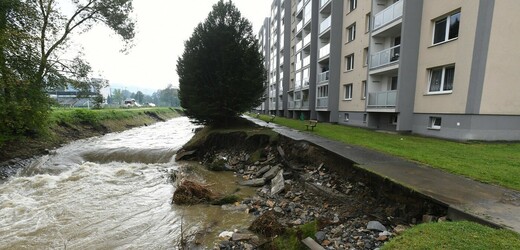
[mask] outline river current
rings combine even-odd
[[[50,154],[37,159],[19,173],[0,185],[0,249],[176,249],[181,236],[181,223],[185,228],[213,228],[212,235],[218,235],[218,231],[228,229],[249,223],[252,219],[243,212],[227,212],[215,206],[202,205],[191,207],[182,207],[171,204],[174,186],[169,178],[171,172],[179,168],[179,163],[175,162],[174,155],[193,135],[194,126],[185,116],[153,125],[71,143]],[[199,169],[206,182],[215,184],[217,189],[232,192],[235,177],[230,173],[217,175]]]

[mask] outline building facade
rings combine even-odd
[[[520,2],[512,0],[323,0],[274,0],[271,16],[271,39],[269,87],[269,113],[297,119],[310,119],[380,130],[407,132],[436,137],[460,140],[520,140],[520,85],[514,81],[520,78],[520,71],[515,70],[518,51],[514,46],[520,20],[515,14],[520,10]]]

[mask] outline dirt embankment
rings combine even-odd
[[[283,233],[268,227],[275,222],[287,230],[311,223],[317,223],[316,234],[310,236],[324,247],[330,249],[373,249],[381,246],[387,240],[414,224],[427,220],[443,220],[446,213],[446,207],[386,179],[357,167],[349,160],[324,150],[304,141],[295,141],[258,127],[253,127],[248,129],[227,131],[212,131],[206,128],[198,132],[192,141],[188,143],[178,156],[184,159],[195,160],[212,169],[233,171],[244,180],[241,184],[259,187],[256,196],[243,199],[239,206],[258,218],[249,229],[268,241],[258,242],[258,237],[250,235],[249,240],[233,241],[234,236],[220,243],[221,250],[231,247],[265,247],[269,243],[271,247],[281,249],[272,237]],[[237,232],[241,239],[252,232],[246,230]],[[266,227],[262,227],[262,221],[267,221]]]
[[[143,111],[132,117],[121,119],[105,119],[94,123],[90,122],[57,122],[52,124],[49,129],[48,135],[34,138],[29,137],[8,142],[0,146],[0,180],[12,175],[21,167],[25,165],[33,158],[40,155],[47,154],[50,150],[75,140],[103,135],[108,133],[124,131],[131,128],[150,125],[162,121],[176,117],[181,115],[176,111],[171,109],[171,112],[163,112],[159,113],[152,111]]]

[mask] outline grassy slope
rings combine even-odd
[[[48,122],[49,130],[47,133],[38,137],[28,137],[0,138],[0,162],[15,158],[28,158],[32,156],[45,153],[46,149],[50,149],[59,145],[73,140],[100,135],[105,133],[121,131],[129,128],[151,124],[157,122],[159,119],[166,120],[180,115],[174,110],[167,108],[144,108],[142,109],[104,109],[98,110],[76,109],[57,109],[52,112]]]
[[[383,133],[365,129],[325,123],[321,123],[315,128],[314,133],[327,138],[372,149],[428,165],[432,167],[468,177],[482,182],[495,184],[520,191],[520,152],[520,143],[495,143],[473,142],[457,142],[411,135],[406,135]],[[297,120],[278,117],[274,120],[275,123],[300,130],[305,130],[305,122]],[[267,121],[270,117],[261,115],[260,118]]]
[[[418,225],[406,231],[401,235],[393,239],[384,245],[383,250],[394,249],[470,249],[475,250],[480,249],[484,250],[491,249],[520,249],[520,235],[508,230],[498,230],[470,222],[444,222],[442,223],[430,223]]]

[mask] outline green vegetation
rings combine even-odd
[[[198,25],[191,36],[185,43],[185,49],[183,55],[177,60],[177,72],[179,76],[179,97],[181,101],[181,106],[185,109],[186,115],[201,124],[206,124],[226,126],[232,123],[235,118],[251,108],[259,105],[265,89],[264,85],[266,78],[262,55],[259,51],[259,44],[253,32],[251,23],[243,17],[232,1],[219,0],[213,7],[206,20]]]
[[[134,31],[135,23],[130,15],[133,9],[131,0],[76,0],[70,2],[65,13],[55,1],[36,1],[2,0],[0,4],[0,118],[0,142],[10,138],[23,136],[32,138],[48,133],[47,126],[52,103],[46,92],[52,89],[61,89],[69,85],[85,93],[92,88],[99,90],[100,86],[91,79],[91,66],[82,59],[80,51],[70,51],[72,41],[69,37],[78,31],[86,32],[97,24],[103,24],[112,30],[130,45],[135,35]],[[99,103],[101,97],[97,96],[94,103]],[[64,57],[65,53],[71,55]]]
[[[491,249],[518,249],[520,246],[520,235],[514,232],[507,230],[500,230],[494,229],[471,222],[462,221],[462,222],[427,223],[418,225],[406,231],[401,235],[393,239],[383,246],[382,250],[395,249],[469,249],[476,250],[480,249],[484,250]]]
[[[411,135],[384,133],[366,129],[326,123],[319,123],[312,133],[326,138],[364,147],[424,164],[456,174],[462,175],[482,182],[495,184],[520,191],[520,153],[520,143],[459,142]],[[278,117],[272,122],[285,126],[304,131],[306,121]],[[259,115],[262,120],[269,121],[271,117],[264,115]]]
[[[274,239],[273,243],[276,249],[293,250],[304,249],[308,248],[300,241],[308,237],[314,238],[317,231],[317,222],[315,221],[310,223],[309,223],[293,228],[287,229],[284,234]]]

